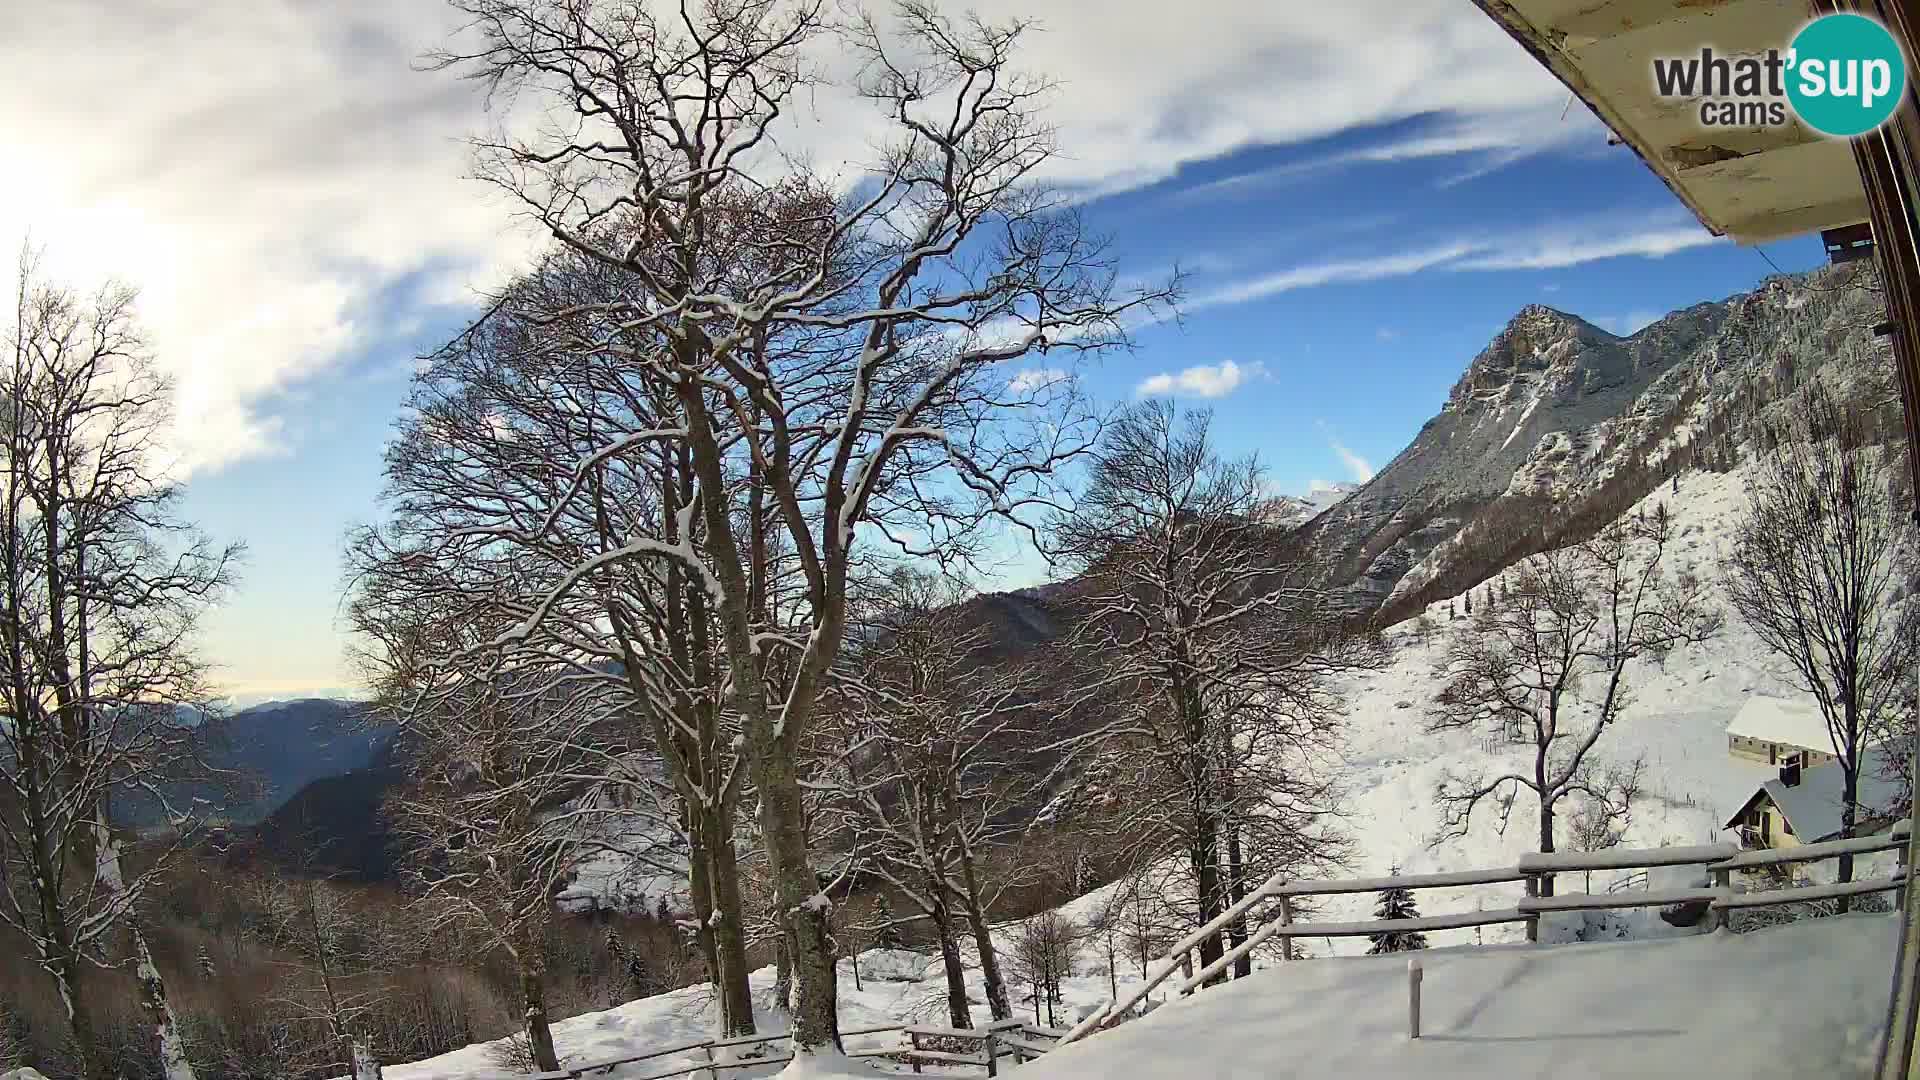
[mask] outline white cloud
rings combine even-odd
[[[1390,342],[1398,339],[1402,336],[1399,331],[1388,327],[1381,327],[1376,330],[1375,335],[1376,339],[1381,342]]]
[[[180,384],[178,441],[189,466],[209,467],[276,448],[281,394],[383,336],[380,294],[402,283],[427,300],[453,301],[525,259],[529,242],[470,172],[464,137],[487,129],[477,84],[417,68],[416,57],[447,38],[459,20],[446,4],[293,0],[78,0],[41,6],[0,35],[0,130],[6,131],[9,166],[0,176],[0,248],[30,232],[49,246],[53,269],[86,282],[114,273],[143,289],[143,309],[160,359]],[[1084,193],[1138,186],[1243,148],[1319,139],[1348,129],[1436,116],[1435,133],[1373,154],[1439,154],[1488,140],[1487,130],[1528,147],[1564,137],[1548,123],[1564,98],[1558,84],[1480,12],[1455,0],[1353,0],[1332,6],[1193,0],[1173,19],[1154,0],[1056,0],[1022,50],[1023,66],[1057,83],[1048,117],[1064,148],[1050,175]],[[801,96],[778,148],[832,169],[872,160],[873,111],[849,94],[825,88]],[[989,19],[1031,15],[1029,0],[981,0],[973,6]],[[840,75],[855,61],[842,50],[821,49],[820,66]]]
[[[1060,368],[1034,368],[1020,371],[1009,381],[1009,388],[1014,392],[1020,394],[1030,394],[1069,379],[1069,372]]]
[[[1229,359],[1217,365],[1197,365],[1175,373],[1161,373],[1153,375],[1142,381],[1136,387],[1136,396],[1175,395],[1217,399],[1232,392],[1249,380],[1265,375],[1265,366],[1258,362],[1242,366]]]
[[[1648,309],[1635,309],[1621,315],[1599,317],[1592,320],[1595,324],[1619,336],[1630,336],[1661,318],[1664,313]]]
[[[317,5],[291,0],[223,0],[185,5],[81,0],[12,20],[0,44],[0,130],[7,130],[10,167],[0,173],[0,249],[30,238],[46,249],[48,274],[82,289],[113,275],[141,289],[140,311],[158,362],[177,382],[176,450],[189,470],[274,451],[281,435],[273,397],[303,378],[328,370],[385,330],[376,298],[403,280],[429,296],[450,295],[517,249],[503,212],[470,180],[463,137],[478,128],[480,98],[473,84],[416,70],[413,61],[455,25],[445,5],[356,0]]]

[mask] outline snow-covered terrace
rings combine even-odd
[[[1020,1068],[1021,1080],[1184,1080],[1196,1076],[1228,1080],[1383,1080],[1410,1077],[1444,1080],[1496,1077],[1665,1078],[1734,1077],[1757,1080],[1868,1076],[1885,1011],[1898,924],[1889,916],[1855,914],[1742,934],[1720,933],[1677,940],[1541,947],[1517,946],[1431,950],[1423,955],[1422,1038],[1408,1038],[1407,958],[1393,955],[1278,965],[1248,979],[1184,999]]]

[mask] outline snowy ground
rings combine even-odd
[[[1884,995],[1886,936],[1878,923],[1856,918],[1762,934],[1662,943],[1613,943],[1537,953],[1518,948],[1437,953],[1427,977],[1430,1027],[1439,1037],[1421,1042],[1418,1057],[1393,1057],[1409,1048],[1380,1032],[1404,1022],[1404,967],[1384,960],[1265,967],[1272,972],[1206,1000],[1259,1015],[1254,1031],[1218,1033],[1234,1050],[1205,1071],[1218,1076],[1344,1075],[1363,1066],[1411,1076],[1498,1051],[1513,1061],[1474,1075],[1525,1075],[1538,1063],[1591,1052],[1595,1064],[1581,1076],[1739,1074],[1710,1065],[1705,1047],[1723,1037],[1734,1054],[1788,1063],[1835,1060],[1872,1045],[1858,1026],[1875,1021],[1862,1003]],[[1428,732],[1427,721],[1447,636],[1465,624],[1447,620],[1445,602],[1431,610],[1435,632],[1423,642],[1409,624],[1388,632],[1395,656],[1387,669],[1348,680],[1342,775],[1348,794],[1347,825],[1357,844],[1352,877],[1510,866],[1535,846],[1525,798],[1504,837],[1488,818],[1465,838],[1429,845],[1437,820],[1432,794],[1443,774],[1525,760],[1531,750],[1497,743],[1481,732]],[[1719,827],[1773,770],[1727,754],[1724,727],[1749,693],[1793,694],[1782,667],[1731,614],[1717,639],[1630,671],[1633,701],[1596,752],[1615,759],[1644,756],[1649,797],[1636,807],[1628,846],[1691,845],[1729,838]],[[554,1027],[564,1065],[597,1061],[710,1038],[710,993],[703,985],[563,1021]],[[840,963],[841,1023],[847,1029],[904,1022],[944,1024],[943,984],[937,957],[872,951],[862,958],[862,989],[855,990],[851,960]],[[1685,475],[1677,492],[1664,485],[1641,505],[1664,502],[1675,515],[1680,541],[1673,558],[1712,580],[1743,506],[1745,477],[1737,473]],[[468,1080],[494,1071],[486,1047],[470,1047],[437,1059],[387,1069],[390,1080]],[[1109,999],[1106,958],[1089,943],[1064,988],[1069,1023]],[[1423,914],[1511,906],[1520,886],[1419,892]],[[576,883],[582,896],[667,891],[664,880],[615,889],[621,870],[608,862]],[[1434,932],[1434,946],[1512,942],[1524,932],[1519,926]],[[1374,896],[1326,897],[1318,920],[1370,919]],[[1534,988],[1591,978],[1594,990],[1575,988],[1548,1011],[1502,1008],[1532,1000]],[[1287,1031],[1311,1036],[1317,1073],[1272,1071],[1272,1059],[1303,1060]],[[1364,952],[1366,938],[1306,941],[1314,956]],[[1214,1013],[1184,1004],[1137,1028],[1142,1033]],[[625,1067],[614,1078],[649,1076],[696,1059],[683,1055]],[[1109,900],[1109,888],[1067,904],[1066,912],[1081,923]],[[969,970],[976,1022],[987,1018],[977,970]],[[768,967],[752,977],[757,997],[769,998],[774,973]],[[1097,1042],[1122,1048],[1141,1037],[1131,1029]],[[1647,912],[1629,919],[1636,928],[1668,934]],[[1664,997],[1653,994],[1672,968],[1684,973]],[[1191,1026],[1168,1036],[1177,1049],[1193,1046]],[[1062,1077],[1156,1074],[1075,1069]],[[1117,981],[1123,994],[1136,979],[1123,957]],[[1774,980],[1764,994],[1743,988],[1748,977]],[[1788,985],[1802,969],[1824,973],[1804,986]],[[1605,891],[1616,874],[1594,874],[1591,891]],[[1586,891],[1585,879],[1570,875],[1561,891]],[[783,1018],[765,1016],[760,1031],[783,1030]],[[1796,1075],[1793,1067],[1752,1076]],[[1593,1048],[1617,1044],[1614,1058]]]
[[[1435,630],[1425,643],[1407,623],[1387,633],[1395,655],[1387,669],[1348,680],[1343,779],[1350,794],[1348,826],[1358,844],[1351,876],[1385,876],[1395,864],[1406,874],[1510,865],[1535,846],[1530,793],[1524,793],[1505,836],[1477,814],[1472,835],[1429,846],[1439,818],[1432,794],[1445,774],[1531,762],[1531,745],[1508,746],[1479,731],[1429,732],[1427,726],[1448,636],[1465,625],[1465,616],[1450,623],[1444,601],[1428,611]],[[1719,636],[1701,645],[1676,649],[1661,665],[1641,664],[1629,668],[1630,703],[1619,722],[1598,744],[1595,755],[1612,761],[1644,756],[1648,797],[1636,805],[1626,846],[1692,845],[1733,838],[1719,828],[1775,770],[1728,754],[1724,727],[1749,694],[1795,695],[1784,667],[1729,611]],[[1743,473],[1693,473],[1681,477],[1678,493],[1665,484],[1640,504],[1648,511],[1661,502],[1674,514],[1679,541],[1670,557],[1712,582],[1745,504]],[[1509,906],[1496,886],[1422,892],[1418,896],[1423,914]],[[1369,919],[1373,896],[1329,897],[1322,917],[1329,920]],[[1365,938],[1311,943],[1320,954],[1363,952]],[[1486,942],[1516,940],[1523,931],[1518,926],[1484,928]],[[1474,942],[1475,930],[1457,930],[1434,936],[1435,945]],[[1594,874],[1593,891],[1604,891],[1616,875]],[[1561,890],[1586,891],[1585,879],[1575,878]],[[1487,590],[1475,588],[1476,604]]]
[[[1424,954],[1423,1038],[1407,1038],[1407,977],[1405,957],[1366,957],[1285,965],[1157,1010],[1147,1017],[1055,1052],[1019,1070],[1023,1080],[1178,1080],[1198,1076],[1237,1080],[1532,1077],[1563,1076],[1592,1080],[1717,1077],[1769,1080],[1869,1075],[1883,1018],[1899,926],[1890,916],[1848,916],[1739,935],[1722,933],[1679,941],[1444,950]]]
[[[712,996],[706,983],[556,1022],[553,1029],[563,1068],[598,1062],[714,1038]],[[862,954],[860,987],[856,989],[851,959],[839,962],[840,1024],[845,1031],[909,1023],[946,1027],[944,978],[938,957],[905,950],[871,950]],[[432,1059],[385,1068],[386,1080],[476,1080],[501,1074],[492,1044],[477,1044]],[[1107,1002],[1111,990],[1104,962],[1090,946],[1082,950],[1076,976],[1064,980],[1063,995],[1068,1013],[1075,1019]],[[756,1001],[763,1004],[756,1023],[761,1034],[785,1031],[786,1016],[763,1009],[772,996],[774,969],[766,966],[750,977]],[[651,1076],[706,1059],[696,1050],[621,1067],[611,1074],[612,1080]],[[978,969],[969,962],[969,987],[976,1025],[989,1019]],[[850,1048],[898,1043],[897,1034],[850,1039]],[[1068,905],[1066,911],[1081,914],[1102,902],[1106,890]],[[1137,984],[1137,973],[1119,972],[1118,983],[1122,993]],[[774,1069],[744,1069],[728,1075],[754,1078]]]

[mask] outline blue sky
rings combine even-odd
[[[1108,358],[1087,380],[1103,401],[1129,400],[1157,375],[1190,403],[1213,406],[1226,448],[1259,453],[1280,491],[1361,478],[1386,464],[1438,408],[1465,366],[1521,305],[1543,302],[1623,333],[1675,308],[1749,289],[1773,270],[1758,252],[1710,239],[1653,176],[1465,0],[1357,0],[1334,11],[1205,0],[1174,21],[1156,3],[1056,0],[1029,60],[1060,80],[1061,183],[1081,192],[1089,222],[1113,237],[1124,273],[1155,277],[1178,263],[1190,274],[1185,318],[1140,330],[1135,353]],[[474,291],[524,261],[530,242],[468,180],[461,138],[489,122],[473,92],[417,70],[409,60],[449,31],[435,5],[219,0],[189,14],[161,5],[67,4],[15,46],[0,43],[0,128],[61,150],[44,170],[0,180],[4,204],[39,207],[33,219],[0,218],[0,236],[31,230],[75,277],[112,272],[141,286],[158,356],[182,384],[180,440],[191,473],[187,509],[215,537],[245,539],[251,550],[241,589],[206,625],[205,647],[229,687],[246,699],[347,688],[339,649],[339,550],[347,528],[376,514],[381,446],[405,396],[413,358],[460,325]],[[862,129],[831,101],[797,138],[828,159],[856,158]],[[1771,244],[1766,253],[1786,271],[1816,264],[1816,242]],[[98,42],[85,56],[33,45],[36,32]],[[94,93],[132,106],[99,110]]]

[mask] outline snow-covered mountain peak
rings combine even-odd
[[[1395,459],[1361,490],[1311,521],[1314,538],[1362,607],[1391,606],[1394,618],[1411,610],[1414,601],[1456,593],[1519,556],[1546,523],[1629,504],[1677,468],[1693,467],[1703,440],[1724,441],[1769,401],[1776,400],[1817,368],[1846,383],[1885,380],[1884,346],[1870,334],[1882,308],[1877,291],[1845,266],[1767,280],[1751,292],[1680,309],[1623,338],[1578,317],[1537,303],[1524,307],[1471,362],[1440,410]]]

